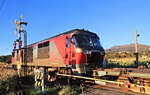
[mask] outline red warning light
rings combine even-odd
[[[22,45],[22,41],[19,41],[19,47],[23,46]]]

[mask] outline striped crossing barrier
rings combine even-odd
[[[44,84],[44,69],[36,69],[34,70],[35,78],[35,87],[37,88],[38,87],[42,87],[42,93],[44,94],[45,93]]]

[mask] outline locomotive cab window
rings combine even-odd
[[[71,38],[67,37],[66,36],[67,42],[66,47],[69,48],[70,48]]]
[[[87,48],[92,49],[90,48],[100,49],[101,47],[101,43],[100,45],[99,38],[95,35],[87,35],[83,34],[85,35],[81,34],[83,35],[75,34],[77,35],[73,35],[73,39],[77,47],[82,48]]]

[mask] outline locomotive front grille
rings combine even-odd
[[[103,56],[98,52],[92,52],[92,53],[87,55],[87,67],[88,67],[92,69],[98,68],[102,66],[103,58]]]

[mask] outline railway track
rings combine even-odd
[[[133,92],[126,88],[119,88],[115,87],[112,85],[102,86],[104,85],[94,85],[93,88],[102,89],[108,90],[116,92],[123,93],[131,95],[141,95],[141,93],[137,93]]]
[[[106,94],[113,95],[145,95],[140,93],[141,94],[137,93],[136,93],[128,91],[123,91],[119,89],[105,86],[97,85],[96,84],[93,88],[89,88],[88,90],[83,93],[86,95],[108,95]]]

